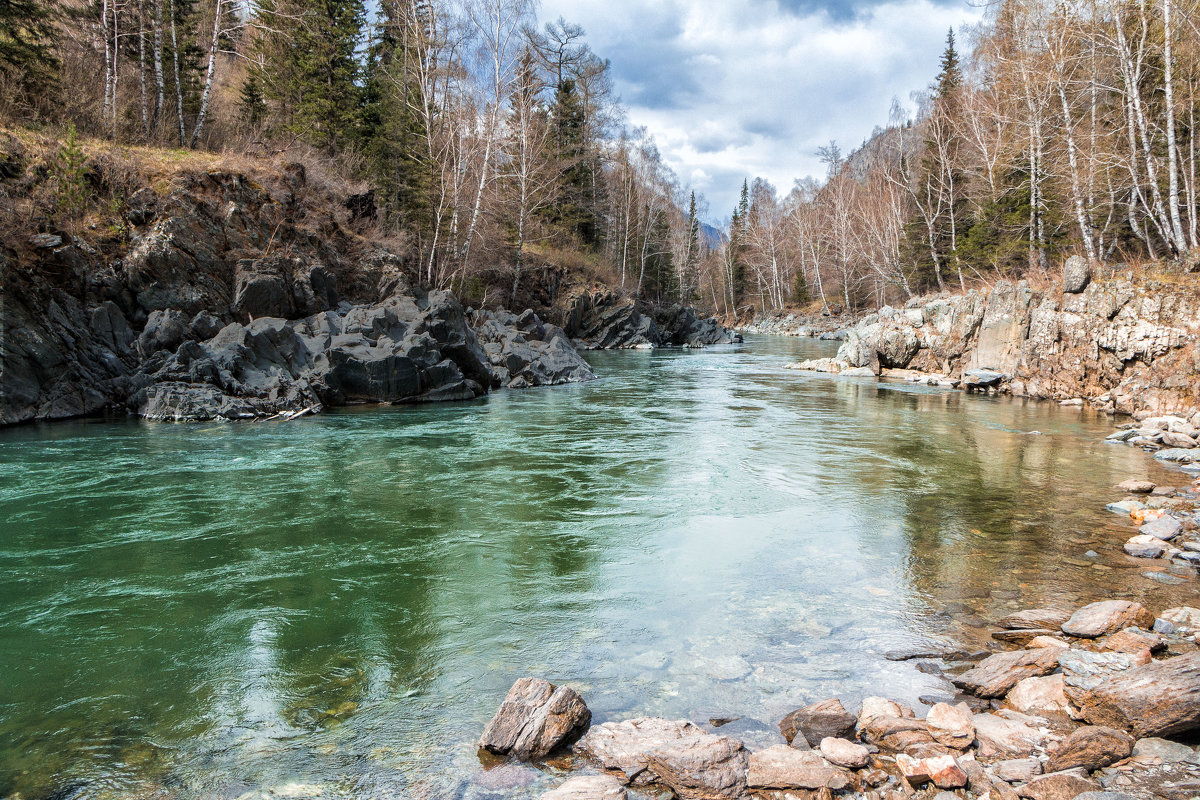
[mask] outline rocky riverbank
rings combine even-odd
[[[0,425],[111,413],[131,413],[151,420],[286,419],[352,403],[405,403],[472,399],[498,387],[514,389],[589,380],[596,376],[575,348],[699,346],[734,340],[729,331],[683,307],[668,308],[656,319],[643,315],[630,300],[608,292],[582,293],[571,307],[565,331],[531,312],[465,310],[449,292],[425,290],[408,282],[410,267],[402,256],[345,229],[336,217],[315,215],[303,168],[296,164],[268,187],[239,174],[214,171],[177,176],[166,193],[144,186],[130,201],[125,235],[97,245],[66,233],[41,234],[0,247],[4,300],[0,308]]]
[[[1063,283],[1037,291],[1026,282],[999,282],[988,291],[973,290],[964,295],[911,300],[904,308],[883,307],[846,330],[846,339],[834,358],[798,363],[793,368],[845,374],[879,375],[894,370],[912,370],[904,377],[970,388],[1085,405],[1110,413],[1152,415],[1175,414],[1190,416],[1200,409],[1200,307],[1193,284],[1134,283],[1126,277],[1093,280],[1085,265],[1072,258],[1065,269]]]

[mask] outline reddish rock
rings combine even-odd
[[[799,733],[810,747],[815,747],[826,737],[842,738],[853,737],[858,720],[854,715],[848,713],[839,700],[831,699],[802,708],[790,713],[782,719],[778,726],[786,741],[791,744]]]
[[[1095,791],[1100,788],[1096,783],[1088,779],[1081,769],[1080,771],[1074,771],[1050,773],[1036,778],[1018,790],[1020,795],[1035,800],[1072,800],[1079,795],[1086,792]]]
[[[1058,657],[1056,648],[1037,648],[1000,653],[990,656],[971,669],[951,679],[955,685],[975,695],[986,698],[1003,696],[1018,682],[1024,678],[1049,674],[1058,666]]]
[[[999,623],[1002,628],[1015,630],[1020,629],[1027,629],[1046,628],[1056,631],[1072,616],[1067,612],[1050,608],[1040,608],[1016,612],[1003,618]]]
[[[1133,751],[1134,739],[1122,731],[1102,726],[1084,726],[1074,731],[1055,749],[1046,765],[1046,769],[1052,772],[1057,772],[1078,767],[1092,771],[1106,767],[1128,757]]]
[[[1200,728],[1200,651],[1156,662],[1128,670],[1103,681],[1084,696],[1081,704],[1083,717],[1092,723],[1121,729],[1129,732],[1136,738],[1164,736],[1183,733]]]
[[[967,776],[950,755],[946,755],[916,759],[903,753],[896,756],[896,763],[898,768],[911,785],[918,787],[930,782],[942,789],[964,788],[968,781]]]
[[[1138,603],[1120,600],[1110,600],[1090,604],[1076,611],[1067,622],[1061,626],[1062,631],[1068,635],[1080,638],[1097,638],[1130,626],[1149,627],[1153,625],[1154,616]]]
[[[971,710],[964,702],[954,706],[944,703],[937,703],[929,711],[926,718],[928,730],[936,741],[946,746],[960,750],[966,750],[975,739]]]
[[[543,794],[540,800],[626,800],[628,795],[626,789],[617,779],[607,775],[587,775],[572,777],[555,789]]]
[[[1103,641],[1101,647],[1105,650],[1133,654],[1139,654],[1144,650],[1148,650],[1153,653],[1159,652],[1166,649],[1166,644],[1158,634],[1140,629],[1130,627],[1113,634]]]
[[[750,755],[746,784],[748,788],[757,790],[770,789],[777,790],[800,789],[815,790],[820,789],[841,790],[850,784],[850,778],[845,772],[832,765],[815,751],[803,751],[783,745],[777,745]]]

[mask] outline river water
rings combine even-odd
[[[1112,422],[1079,409],[892,383],[804,374],[782,369],[787,361],[832,354],[830,343],[752,336],[744,346],[590,355],[600,380],[584,385],[500,393],[474,403],[353,410],[287,423],[174,425],[109,422],[32,427],[0,431],[0,797],[264,797],[529,798],[559,780],[552,770],[482,764],[472,743],[514,679],[531,673],[576,687],[601,721],[644,713],[679,718],[742,717],[724,729],[756,746],[779,739],[773,723],[797,705],[839,695],[849,707],[867,693],[908,701],[948,692],[946,680],[883,653],[935,641],[977,647],[988,639],[986,625],[1019,606],[1080,604],[1111,595],[1144,600],[1156,611],[1195,591],[1195,583],[1163,587],[1118,551],[1132,525],[1102,508],[1127,476],[1183,483],[1140,451],[1101,442]]]

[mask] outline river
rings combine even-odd
[[[551,772],[517,767],[484,768],[472,744],[515,678],[532,673],[579,689],[599,722],[643,713],[677,718],[742,717],[724,730],[754,745],[780,740],[773,724],[789,710],[817,699],[883,694],[910,703],[947,692],[947,681],[883,653],[935,640],[976,648],[988,640],[986,624],[1019,607],[1079,604],[1114,596],[1145,600],[1157,611],[1196,589],[1158,585],[1118,550],[1133,526],[1103,509],[1125,477],[1184,482],[1138,450],[1101,442],[1112,421],[1081,409],[889,382],[813,375],[782,369],[790,361],[833,354],[831,343],[750,336],[746,344],[706,349],[589,354],[600,380],[587,384],[495,394],[474,403],[347,410],[288,423],[224,424],[66,423],[0,432],[0,797],[278,797],[531,798],[557,780]]]

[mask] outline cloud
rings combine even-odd
[[[656,138],[664,157],[683,181],[706,193],[714,219],[729,216],[743,179],[762,176],[786,193],[795,178],[824,174],[815,150],[835,138],[845,151],[858,147],[877,125],[886,123],[892,99],[926,87],[935,76],[947,29],[977,22],[981,11],[962,0],[662,0],[543,0],[540,15],[544,21],[562,16],[583,26],[596,53],[611,59],[616,87],[627,107],[631,125],[645,125]]]

